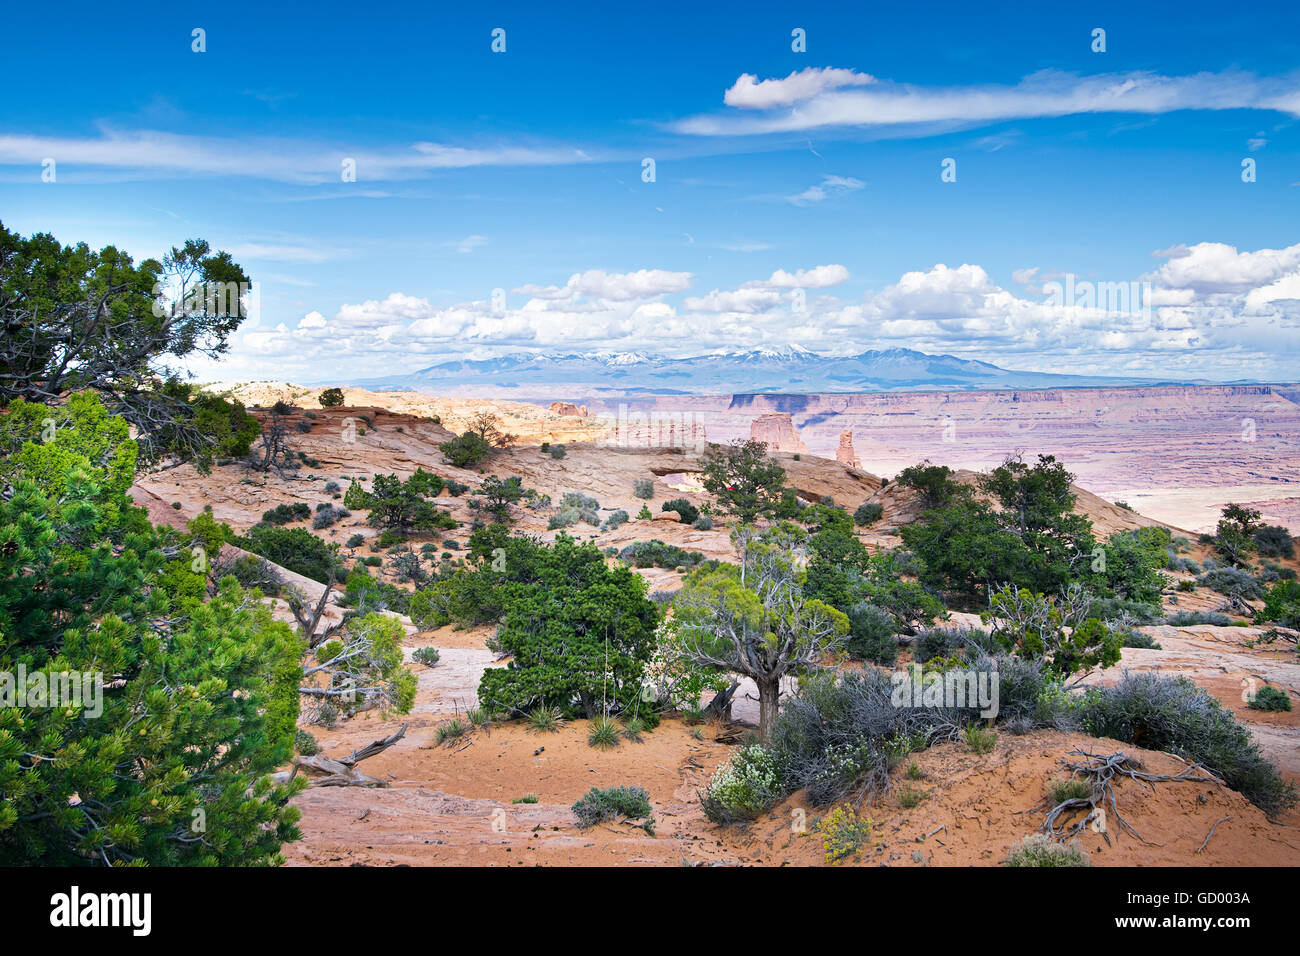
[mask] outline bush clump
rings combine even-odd
[[[1262,754],[1249,729],[1237,721],[1216,699],[1187,679],[1147,673],[1126,673],[1115,687],[1090,690],[1080,705],[1080,715],[1086,731],[1095,736],[1112,738],[1149,749],[1167,751],[1205,767],[1272,817],[1296,804],[1296,790]]]
[[[585,829],[609,820],[622,819],[650,819],[652,811],[648,793],[644,788],[632,786],[623,786],[603,789],[594,788],[573,804],[571,808],[578,820],[580,828]]]
[[[581,521],[598,528],[601,524],[599,513],[600,506],[597,500],[581,493],[572,492],[562,495],[559,511],[548,520],[548,530],[567,528]]]
[[[626,546],[619,552],[619,557],[624,563],[637,568],[659,567],[669,569],[680,567],[692,567],[706,560],[701,552],[689,552],[677,546],[668,544],[658,539],[647,541],[638,541]]]
[[[654,481],[650,478],[641,478],[635,480],[633,490],[634,496],[641,499],[649,499],[653,497],[654,491]]]
[[[699,516],[699,510],[684,498],[666,500],[661,507],[661,512],[677,512],[683,524],[691,524],[696,521]]]
[[[720,766],[700,798],[701,805],[709,820],[720,825],[732,825],[752,820],[769,809],[782,798],[783,792],[776,763],[769,751],[759,744],[753,744],[734,753],[726,764]]]
[[[431,667],[437,664],[440,659],[440,654],[437,648],[431,647],[421,647],[412,652],[412,660],[426,666]]]
[[[868,526],[880,520],[883,516],[883,507],[879,503],[871,502],[864,502],[855,511],[853,516],[855,523],[859,526]]]
[[[292,505],[286,504],[281,504],[272,509],[265,511],[262,515],[262,523],[270,525],[280,526],[297,520],[304,520],[312,516],[312,512],[310,506],[302,502],[297,502]]]
[[[1045,834],[1034,834],[1012,845],[1008,852],[1006,865],[1010,867],[1086,867],[1092,864],[1077,846],[1057,842]]]
[[[1250,701],[1248,706],[1252,709],[1277,712],[1289,712],[1293,709],[1289,695],[1284,691],[1278,688],[1266,685],[1259,690]]]

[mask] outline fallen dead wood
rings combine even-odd
[[[347,786],[388,787],[387,782],[363,773],[340,761],[321,755],[295,757],[295,770],[302,769],[322,776],[312,780],[312,786]]]
[[[1231,819],[1228,815],[1216,821],[1213,825],[1204,841],[1195,853],[1199,854],[1206,849],[1216,830],[1219,825]]]
[[[294,773],[301,769],[321,776],[312,780],[312,786],[343,786],[388,787],[388,782],[361,772],[355,768],[357,764],[387,749],[404,737],[408,724],[404,724],[396,733],[388,737],[379,739],[343,758],[335,759],[323,755],[299,756],[294,759]]]
[[[387,749],[404,737],[409,724],[405,722],[394,735],[374,741],[365,747],[354,751],[351,755],[341,758],[338,762],[350,767]]]
[[[1073,797],[1065,800],[1050,809],[1040,831],[1057,840],[1064,840],[1078,835],[1087,827],[1099,832],[1110,846],[1111,841],[1107,825],[1108,811],[1118,825],[1118,832],[1126,831],[1144,845],[1153,846],[1158,845],[1144,839],[1132,825],[1119,813],[1113,783],[1114,779],[1127,777],[1155,791],[1154,784],[1160,782],[1194,782],[1222,784],[1222,780],[1197,764],[1188,763],[1182,771],[1173,775],[1148,773],[1138,759],[1123,753],[1100,755],[1077,749],[1066,756],[1081,756],[1082,761],[1072,762],[1062,757],[1061,763],[1071,774],[1071,779],[1083,779],[1091,785],[1088,797]],[[1068,826],[1057,827],[1057,823],[1081,810],[1087,810],[1082,819]],[[1047,809],[1045,800],[1038,809]]]

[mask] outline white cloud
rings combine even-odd
[[[874,77],[848,69],[826,68],[808,68],[790,73],[785,79],[769,79],[761,81],[753,74],[742,74],[724,96],[724,104],[738,108],[765,109],[789,105],[828,91],[845,87],[869,85],[876,82]]]
[[[782,270],[776,270],[768,280],[756,280],[744,283],[741,288],[760,288],[764,287],[787,288],[824,288],[843,283],[851,277],[849,271],[845,266],[838,264],[829,264],[815,267],[808,270],[799,269],[792,273]]]
[[[571,145],[521,146],[509,144],[473,147],[421,141],[377,149],[302,140],[242,137],[233,139],[143,130],[127,131],[102,125],[98,136],[58,137],[23,134],[0,135],[0,165],[39,167],[47,156],[57,161],[60,181],[90,180],[108,173],[129,178],[224,176],[253,178],[306,185],[341,183],[344,159],[356,161],[356,194],[362,194],[366,181],[416,179],[437,170],[490,166],[572,165],[593,162],[597,157]]]
[[[580,295],[614,301],[627,301],[645,299],[690,288],[692,277],[690,272],[672,272],[661,270],[640,270],[628,273],[609,273],[596,269],[574,274],[564,286],[541,286],[527,285],[514,290],[517,294],[523,294],[546,300],[572,301]]]
[[[1148,71],[1087,76],[1047,70],[1031,74],[1015,84],[935,87],[880,81],[849,70],[803,70],[784,79],[759,81],[749,73],[741,76],[723,98],[727,105],[747,111],[764,111],[754,116],[735,113],[690,117],[671,125],[678,132],[696,135],[740,135],[801,131],[837,126],[874,127],[926,124],[968,125],[1001,121],[1096,113],[1162,114],[1178,110],[1264,109],[1300,116],[1300,81],[1296,77],[1262,78],[1243,72],[1200,73],[1186,76],[1166,76]]]
[[[1236,247],[1221,243],[1204,242],[1190,247],[1181,246],[1167,251],[1173,258],[1149,277],[1156,283],[1167,288],[1188,288],[1200,293],[1243,291],[1273,282],[1300,269],[1300,244],[1282,249],[1262,249],[1255,252],[1239,252]]]
[[[796,205],[807,205],[812,203],[821,202],[832,196],[859,190],[865,187],[865,183],[855,178],[827,175],[820,184],[811,187],[798,194],[786,198],[790,203]]]

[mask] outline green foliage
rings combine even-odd
[[[297,729],[295,735],[295,748],[298,753],[304,756],[312,756],[320,753],[321,749],[317,740],[311,733],[305,730]]]
[[[602,523],[599,515],[600,503],[595,499],[577,492],[569,492],[562,496],[558,513],[549,519],[548,530],[567,528],[581,521],[596,528]]]
[[[676,512],[680,517],[682,524],[692,524],[699,516],[699,511],[686,498],[676,498],[664,502],[661,507],[661,512]]]
[[[271,525],[284,525],[296,520],[304,520],[310,517],[312,513],[309,505],[302,502],[297,502],[292,505],[283,503],[262,513],[261,519],[263,523]]]
[[[1168,530],[1154,526],[1147,526],[1113,534],[1104,546],[1105,562],[1102,577],[1110,593],[1120,599],[1156,606],[1160,606],[1161,594],[1167,582],[1160,570],[1167,563],[1171,540]]]
[[[796,563],[807,541],[806,533],[790,526],[777,526],[761,533],[742,526],[731,535],[742,564],[703,565],[688,575],[675,601],[669,628],[676,653],[706,667],[748,675],[756,681],[760,698],[760,737],[766,740],[776,719],[781,677],[819,665],[823,656],[839,646],[850,628],[847,616],[833,607],[804,593],[803,578]]]
[[[774,514],[782,495],[785,470],[769,457],[765,443],[752,439],[742,443],[735,443],[729,446],[710,446],[703,459],[702,483],[724,512],[735,516],[743,523],[749,523],[761,516]]]
[[[597,716],[592,721],[588,731],[588,745],[594,748],[602,750],[610,750],[615,748],[619,745],[620,737],[618,726],[612,718],[605,716]]]
[[[1053,456],[1041,456],[1033,467],[1013,457],[981,479],[979,488],[997,504],[994,508],[960,490],[938,491],[939,504],[925,515],[924,520],[904,527],[900,532],[906,545],[923,561],[922,583],[977,601],[1001,583],[1045,593],[1056,592],[1081,576],[1097,545],[1088,518],[1072,512],[1075,498],[1071,488],[1072,477]]]
[[[860,526],[869,526],[880,520],[883,516],[883,506],[878,503],[872,502],[863,502],[855,511],[853,516],[856,524]]]
[[[448,513],[441,511],[431,502],[426,499],[426,495],[436,494],[435,488],[441,488],[440,479],[418,470],[415,475],[403,481],[394,474],[374,476],[366,505],[370,510],[367,521],[373,527],[406,532],[455,528],[458,524]]]
[[[896,478],[898,484],[916,491],[920,497],[922,508],[928,510],[944,506],[964,495],[965,489],[953,478],[954,472],[947,466],[933,465],[927,460],[916,465],[910,466],[900,471]]]
[[[548,450],[551,457],[556,460],[563,459],[566,455],[566,447],[562,444],[556,444],[551,446]]]
[[[18,399],[53,405],[67,394],[85,390],[99,395],[111,413],[136,426],[138,454],[149,462],[165,455],[197,459],[204,470],[219,447],[238,449],[256,437],[241,406],[210,396],[194,396],[191,387],[178,381],[172,363],[199,354],[214,359],[227,349],[229,337],[242,323],[241,294],[248,290],[248,277],[226,252],[213,252],[206,241],[191,238],[159,260],[150,258],[136,265],[130,256],[110,245],[96,252],[85,244],[63,246],[47,233],[25,238],[0,226],[0,302],[4,303],[5,347],[4,375],[0,377],[0,408]]]
[[[320,404],[324,408],[330,408],[339,407],[343,405],[345,401],[345,396],[341,389],[336,387],[331,387],[322,391],[318,399]]]
[[[372,507],[372,498],[355,478],[350,481],[349,486],[344,496],[344,504],[346,508],[364,510]]]
[[[526,538],[511,538],[505,550],[505,572],[496,572],[487,560],[473,573],[456,575],[463,582],[477,577],[491,589],[504,619],[495,639],[502,652],[512,657],[507,667],[488,669],[479,686],[479,698],[485,706],[497,711],[522,714],[540,706],[558,707],[567,714],[580,710],[593,718],[607,710],[616,713],[635,708],[640,698],[646,667],[657,645],[658,609],[646,596],[646,581],[626,566],[608,564],[598,548],[590,543],[580,545],[562,533],[550,547]],[[451,601],[464,600],[465,594],[453,594]]]
[[[305,680],[299,692],[318,703],[313,719],[319,720],[322,708],[334,713],[352,713],[375,707],[384,715],[408,713],[415,699],[417,677],[405,667],[401,643],[405,633],[401,623],[394,617],[375,611],[348,621],[339,638],[329,641],[317,649],[313,660],[304,670]]]
[[[1120,661],[1122,640],[1119,633],[1094,617],[1088,617],[1090,597],[1078,586],[1065,590],[1059,598],[1050,598],[1040,593],[1004,586],[991,594],[989,610],[981,614],[982,621],[992,625],[991,634],[1002,646],[1022,657],[1046,659],[1054,671],[1063,677],[1081,671],[1108,667]]]
[[[472,431],[467,431],[459,436],[439,445],[440,450],[448,462],[456,467],[467,468],[478,464],[488,457],[492,445],[481,435]]]
[[[170,411],[150,432],[151,448],[155,455],[169,455],[180,460],[193,460],[201,473],[207,473],[216,459],[247,458],[252,446],[261,433],[261,424],[239,401],[202,391],[187,383],[173,379],[156,386],[156,397],[171,401]]]
[[[975,753],[983,755],[991,752],[996,744],[996,733],[992,731],[974,724],[966,726],[964,733],[964,737],[967,744]]]
[[[653,520],[653,516],[649,509],[648,505],[643,505],[637,515],[638,520]]]
[[[622,509],[618,509],[610,514],[605,520],[600,530],[611,531],[615,530],[628,521],[630,517],[626,511]]]
[[[941,601],[916,582],[906,580],[903,575],[907,570],[899,553],[887,552],[871,555],[853,532],[853,523],[844,511],[820,506],[808,507],[805,518],[818,527],[808,542],[812,556],[807,569],[804,591],[806,596],[821,600],[847,614],[851,630],[846,648],[854,657],[882,664],[892,664],[897,655],[897,634],[914,634],[945,614]]]
[[[437,648],[431,647],[421,647],[412,652],[412,660],[425,666],[432,667],[438,663],[440,659],[440,653]]]
[[[653,497],[654,493],[654,482],[652,478],[639,478],[634,481],[633,492],[635,497],[643,499],[649,499]]]
[[[236,541],[237,545],[291,571],[322,583],[328,583],[339,567],[338,548],[336,544],[328,544],[304,528],[284,528],[268,526],[253,526],[246,536]]]
[[[536,732],[556,732],[566,722],[562,712],[558,707],[538,706],[528,713],[529,729]]]
[[[1284,690],[1268,685],[1259,689],[1249,703],[1249,708],[1263,711],[1288,712],[1292,711],[1292,703],[1288,694]]]
[[[193,544],[202,548],[209,559],[216,557],[224,544],[233,542],[236,536],[228,525],[216,521],[210,512],[204,511],[187,523],[187,528],[193,536]]]
[[[1248,565],[1250,556],[1256,551],[1255,535],[1264,527],[1260,524],[1261,512],[1235,503],[1230,503],[1223,508],[1213,540],[1213,549],[1233,567],[1243,567]]]
[[[1294,629],[1300,629],[1300,582],[1292,579],[1276,581],[1270,588],[1265,596],[1264,604],[1257,614],[1260,620],[1275,622]]]
[[[484,507],[498,523],[509,523],[511,514],[510,505],[516,504],[526,496],[535,494],[534,490],[523,488],[521,480],[518,476],[512,476],[502,479],[495,475],[489,475],[480,484],[478,492],[483,497]]]
[[[631,567],[642,568],[656,567],[674,569],[679,567],[692,568],[705,560],[701,552],[689,552],[677,546],[668,544],[658,539],[647,541],[637,541],[626,546],[619,552],[619,559]]]
[[[56,518],[74,524],[81,540],[96,541],[113,528],[118,533],[126,529],[141,530],[148,526],[144,510],[133,508],[126,494],[134,479],[137,456],[136,442],[130,440],[128,424],[122,419],[111,416],[100,401],[89,393],[72,395],[66,404],[56,407],[18,400],[11,402],[5,415],[0,415],[0,480],[11,485],[23,478],[37,483],[53,504]],[[88,489],[93,489],[93,496],[87,498]],[[94,508],[93,517],[86,509]]]
[[[72,675],[92,675],[72,698],[0,709],[0,865],[154,864],[159,865],[236,865],[278,862],[281,843],[297,838],[297,811],[285,804],[303,785],[272,786],[269,775],[293,754],[300,644],[291,631],[228,576],[211,602],[202,604],[203,575],[190,569],[190,553],[173,560],[163,550],[177,544],[172,532],[151,528],[126,498],[116,470],[135,456],[122,424],[91,398],[50,410],[60,423],[61,439],[39,446],[26,444],[4,462],[12,496],[0,500],[0,674],[39,674],[64,689]],[[9,436],[22,419],[4,424]]]
[[[1291,559],[1295,557],[1295,549],[1294,542],[1287,527],[1273,525],[1266,525],[1258,528],[1254,534],[1254,541],[1256,549],[1262,557]]]
[[[621,786],[603,789],[593,788],[571,806],[581,828],[586,829],[608,820],[626,819],[633,820],[644,819],[649,820],[652,813],[648,792],[640,787]]]

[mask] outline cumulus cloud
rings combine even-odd
[[[1253,252],[1239,252],[1235,247],[1222,243],[1204,242],[1191,247],[1182,246],[1169,250],[1172,259],[1150,276],[1154,282],[1168,288],[1188,288],[1200,293],[1223,292],[1237,292],[1273,282],[1300,269],[1300,245],[1282,249],[1264,249]]]
[[[783,79],[769,79],[760,81],[754,74],[742,74],[724,94],[724,103],[729,106],[750,109],[766,109],[790,105],[828,91],[850,86],[865,86],[876,82],[874,77],[848,69],[826,68],[807,68],[793,73]]]
[[[783,79],[761,80],[744,73],[726,93],[723,101],[738,113],[689,117],[671,125],[676,131],[697,136],[740,135],[803,131],[831,127],[872,127],[941,124],[962,125],[1094,113],[1161,114],[1181,110],[1261,109],[1300,116],[1300,81],[1296,77],[1262,78],[1246,72],[1204,72],[1183,76],[1168,76],[1146,71],[1087,76],[1051,70],[1036,72],[1011,85],[927,86],[883,81],[851,70],[826,68],[801,71]]]

